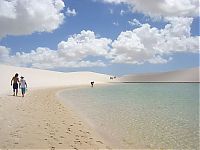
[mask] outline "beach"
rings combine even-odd
[[[29,68],[0,65],[0,69],[4,75],[0,79],[1,86],[0,91],[0,149],[102,149],[123,148],[178,148],[176,143],[170,147],[167,147],[167,143],[160,145],[156,138],[161,139],[159,134],[150,140],[144,135],[146,131],[150,131],[148,125],[142,129],[141,127],[146,124],[146,118],[151,120],[153,115],[158,114],[158,118],[162,117],[160,113],[171,112],[168,106],[166,108],[161,105],[152,105],[148,103],[150,96],[153,101],[156,96],[157,100],[157,104],[160,104],[167,97],[171,99],[171,94],[163,97],[162,91],[171,90],[171,93],[175,92],[172,96],[175,100],[186,98],[192,94],[198,96],[194,91],[196,91],[196,86],[191,85],[195,90],[186,84],[190,92],[185,96],[176,98],[176,89],[185,89],[187,94],[187,88],[178,85],[172,90],[173,84],[168,85],[154,85],[156,89],[151,88],[157,95],[148,95],[145,91],[148,91],[150,84],[146,85],[141,84],[135,85],[127,84],[127,88],[122,83],[125,79],[110,80],[110,75],[88,72],[74,72],[66,73],[44,70]],[[18,96],[12,96],[13,92],[10,83],[11,79],[15,73],[19,73],[20,76],[23,75],[28,84],[28,91],[23,99],[19,90]],[[181,119],[187,120],[177,120],[172,118],[172,121],[169,120],[168,122],[176,125],[176,130],[188,128],[187,116],[182,115],[182,109],[180,115]],[[181,81],[195,81],[197,78],[187,78],[195,72],[189,73],[187,70],[187,75],[183,76]],[[126,129],[126,125],[131,125],[130,131],[135,133],[130,137],[123,133]],[[117,134],[110,134],[110,138],[99,129],[107,124],[106,128],[107,134],[115,130]],[[185,145],[178,145],[180,149],[186,147],[193,148],[192,142]],[[97,118],[95,121],[84,115],[88,113],[92,118],[102,116],[103,120]],[[166,130],[165,139],[172,140],[171,136],[168,137],[168,130]],[[119,141],[115,140],[118,135],[126,137]],[[176,134],[174,139],[184,138],[185,134],[183,136]],[[72,101],[75,108],[63,101]],[[71,92],[63,96],[61,92],[66,90]],[[191,136],[196,140],[196,129],[195,133],[191,132]],[[165,121],[163,125],[159,124],[160,127],[166,126],[168,129],[168,125]],[[141,96],[143,96],[144,103],[140,103]],[[184,108],[187,108],[187,98],[184,104]],[[146,138],[147,142],[143,144],[136,141],[145,141]],[[91,88],[91,81],[94,81],[94,87]],[[156,106],[153,112],[149,108]],[[108,86],[111,81],[115,86]],[[127,91],[128,91],[134,95],[127,95]],[[179,123],[184,127],[179,129]],[[144,120],[140,120],[143,113]],[[123,100],[128,96],[127,102]],[[196,118],[196,113],[194,117],[193,112],[191,116]],[[130,115],[130,112],[134,112],[134,115]],[[152,129],[156,129],[153,123]],[[158,123],[163,120],[157,119]],[[147,114],[152,114],[149,118]],[[99,126],[94,124],[99,122]],[[126,116],[127,121],[123,120]],[[135,79],[130,78],[135,82]],[[134,121],[128,123],[128,121]],[[184,130],[186,133],[188,130]],[[155,142],[153,146],[152,142]]]
[[[103,139],[98,136],[87,124],[81,120],[78,115],[69,108],[59,102],[55,95],[58,91],[64,88],[53,88],[51,89],[46,89],[36,90],[29,92],[24,98],[20,97],[14,97],[10,95],[2,96],[0,98],[0,123],[1,121],[0,130],[0,148],[11,149],[48,149],[52,148],[61,149],[89,149],[108,148],[108,146],[104,143]]]

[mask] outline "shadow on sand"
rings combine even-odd
[[[19,96],[17,95],[18,96],[9,95],[7,96],[17,97],[21,97],[23,96]]]

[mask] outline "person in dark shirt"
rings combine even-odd
[[[19,81],[18,74],[17,72],[13,78],[12,78],[11,82],[11,86],[13,86],[13,96],[17,96],[18,92],[18,85]]]
[[[94,85],[94,81],[91,82],[91,87],[95,86]]]

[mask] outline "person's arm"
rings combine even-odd
[[[11,87],[12,85],[13,77],[11,81]]]
[[[27,87],[27,83],[25,81],[26,89]]]
[[[21,80],[19,81],[18,79],[19,85],[19,89],[21,86]]]

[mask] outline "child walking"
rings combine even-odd
[[[23,76],[19,77],[21,78],[19,84],[20,89],[21,87],[22,97],[24,97],[27,86],[27,85],[26,81],[25,81]]]

